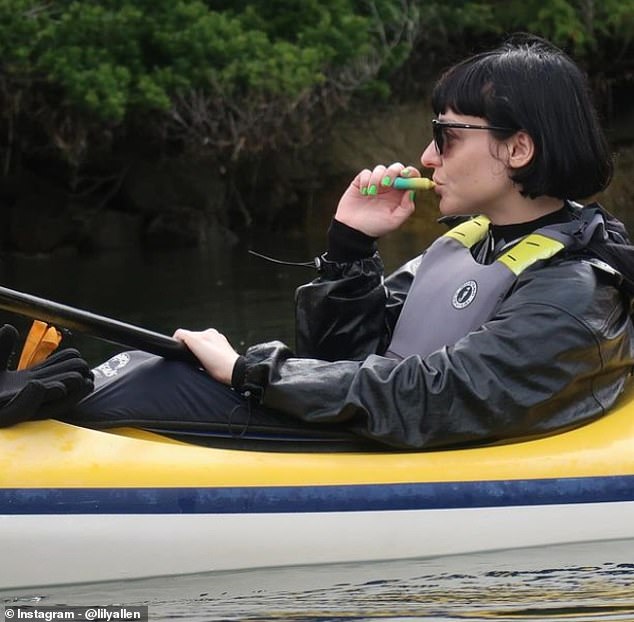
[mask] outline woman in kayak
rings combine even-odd
[[[422,152],[421,166],[432,170],[440,211],[452,228],[426,251],[385,279],[376,240],[398,229],[414,212],[412,192],[394,187],[395,178],[418,178],[419,170],[396,163],[359,172],[341,198],[329,231],[327,252],[318,260],[318,277],[296,292],[296,351],[279,342],[256,344],[240,355],[217,330],[175,332],[197,357],[202,369],[138,352],[124,353],[96,369],[96,390],[72,413],[72,420],[94,426],[133,425],[167,431],[197,430],[249,437],[292,431],[296,434],[347,433],[379,445],[410,449],[471,445],[534,437],[575,427],[605,414],[621,394],[634,364],[634,329],[630,315],[634,286],[634,254],[623,226],[599,206],[574,203],[606,189],[612,174],[611,156],[591,102],[585,75],[563,52],[539,38],[518,35],[494,50],[476,55],[447,70],[433,90],[433,139]]]

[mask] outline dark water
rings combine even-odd
[[[22,291],[170,335],[179,327],[198,329],[213,326],[225,333],[238,348],[245,344],[272,338],[292,339],[293,290],[311,275],[308,270],[300,268],[280,268],[249,256],[244,245],[235,248],[182,250],[170,252],[114,252],[90,257],[14,258],[5,261],[4,285]],[[91,362],[122,348],[74,335],[68,342],[78,346]]]
[[[5,605],[105,605],[148,606],[152,621],[187,620],[194,622],[219,621],[258,621],[293,620],[306,622],[335,621],[406,620],[450,622],[496,620],[500,622],[556,621],[583,622],[634,621],[634,541],[616,541],[427,559],[308,567],[275,568],[101,584],[1,592],[0,597]]]
[[[119,583],[12,591],[0,594],[6,604],[149,605],[152,620],[289,620],[310,621],[333,620],[496,620],[500,621],[557,620],[587,621],[634,620],[634,541],[629,541],[472,555],[428,560],[258,570]],[[146,253],[116,251],[97,256],[3,257],[0,262],[1,284],[168,334],[180,326],[197,329],[214,326],[226,334],[238,350],[254,342],[277,339],[293,344],[293,290],[316,275],[312,269],[270,264],[247,254],[248,247],[285,260],[307,261],[322,251],[331,206],[310,214],[306,231],[289,234],[253,233],[234,247]],[[429,202],[405,229],[381,243],[388,271],[415,254],[443,229],[432,223],[436,208]],[[95,364],[122,348],[75,334],[68,340],[79,347],[90,362]],[[28,321],[4,314],[4,319],[25,327]]]

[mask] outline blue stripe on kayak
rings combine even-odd
[[[306,486],[283,486],[175,488],[38,488],[0,489],[0,515],[43,514],[173,514],[222,513],[333,512],[494,507],[634,501],[634,475],[621,476],[436,483]]]

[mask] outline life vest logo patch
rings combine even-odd
[[[472,303],[476,296],[477,292],[477,282],[470,280],[463,284],[457,289],[452,298],[452,306],[457,309],[463,309]]]

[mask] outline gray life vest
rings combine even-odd
[[[603,223],[603,219],[595,219],[584,228],[581,241],[570,226],[547,226],[529,234],[489,264],[479,264],[469,250],[487,236],[490,222],[486,216],[478,216],[457,226],[436,240],[422,257],[410,290],[396,325],[386,356],[398,359],[413,355],[426,356],[444,346],[453,345],[460,339],[481,326],[492,317],[519,275],[535,262],[550,258],[565,248],[585,246],[597,227]]]

